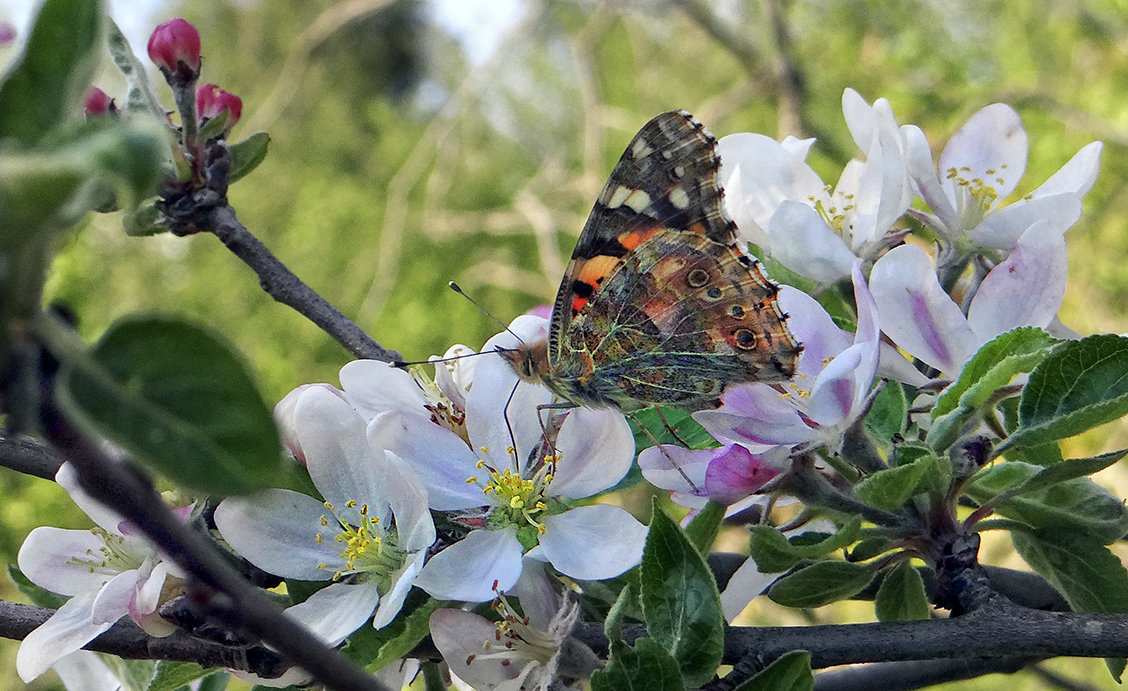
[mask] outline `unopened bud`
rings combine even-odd
[[[204,84],[198,88],[196,95],[196,113],[201,126],[206,122],[219,116],[226,110],[228,114],[224,130],[225,135],[229,133],[231,129],[238,121],[241,115],[242,105],[241,99],[213,84]]]
[[[181,18],[175,18],[156,27],[148,42],[148,55],[161,71],[170,85],[187,84],[195,81],[199,77],[201,42],[198,31],[192,24]]]
[[[113,99],[100,89],[96,87],[92,87],[87,92],[84,98],[84,111],[88,117],[97,116],[117,114],[117,108]]]

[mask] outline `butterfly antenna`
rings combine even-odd
[[[451,281],[447,283],[451,290],[452,290],[466,299],[483,313],[483,314],[496,323],[504,330],[516,338],[520,343],[524,344],[524,340],[509,328],[505,323],[495,316],[473,298],[466,293],[457,283]]]

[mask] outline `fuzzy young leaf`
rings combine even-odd
[[[240,357],[218,336],[203,328],[167,318],[154,317],[129,319],[113,325],[88,354],[61,353],[65,364],[58,388],[58,401],[73,419],[119,444],[149,465],[186,488],[219,496],[246,493],[268,485],[277,473],[282,450],[271,412],[255,387]]]
[[[811,540],[813,533],[804,533],[790,540],[774,527],[761,525],[750,527],[750,555],[763,573],[776,573],[786,571],[803,559],[815,559],[823,557],[839,549],[843,549],[856,541],[861,528],[861,517],[856,517],[842,526],[835,534]]]
[[[906,428],[908,404],[902,387],[895,382],[889,382],[876,396],[865,421],[866,427],[879,439],[888,443],[895,435],[902,434]]]
[[[127,39],[113,20],[108,20],[106,30],[109,53],[115,65],[126,80],[127,94],[124,105],[125,110],[132,113],[144,113],[161,120],[165,119],[166,112],[153,90],[148,78],[148,72],[143,64],[138,60]]]
[[[1076,477],[1048,485],[1036,480],[1044,471],[1041,467],[1018,462],[1006,462],[980,472],[968,486],[968,494],[979,503],[983,504],[994,501],[997,495],[1006,492],[1010,497],[1000,502],[996,510],[1001,515],[1025,522],[1035,528],[1057,528],[1074,530],[1089,536],[1104,544],[1110,544],[1124,536],[1128,529],[1128,513],[1121,499],[1086,477]],[[1036,488],[1031,491],[1021,493],[1014,490],[1025,487],[1031,482]]]
[[[229,175],[229,182],[233,183],[249,174],[265,159],[270,139],[268,133],[260,131],[253,134],[239,142],[230,146],[231,168]]]
[[[801,649],[783,654],[755,676],[739,685],[734,691],[812,691],[814,684],[810,653]]]
[[[1128,339],[1111,334],[1101,334],[1074,341],[1068,341],[1057,345],[1031,374],[1019,406],[1019,427],[998,449],[1035,446],[1076,435],[1099,425],[1116,419],[1128,413]]]
[[[788,607],[805,608],[819,607],[855,595],[866,587],[873,580],[873,573],[870,567],[866,565],[835,560],[817,562],[788,575],[775,582],[768,592],[768,597],[777,603]]]
[[[431,614],[441,607],[450,606],[450,603],[433,599],[418,589],[414,589],[409,594],[400,611],[390,623],[379,629],[364,625],[351,635],[343,652],[348,657],[371,672],[375,672],[403,656],[429,635],[429,622]]]
[[[887,572],[875,597],[875,612],[879,621],[885,622],[898,621],[924,620],[929,618],[931,610],[923,582],[919,573],[907,559],[900,561]]]
[[[677,662],[686,685],[694,688],[711,679],[720,663],[723,650],[724,620],[716,583],[703,558],[674,521],[664,514],[655,504],[639,572],[640,599],[648,632]]]
[[[163,660],[157,662],[156,670],[151,681],[145,691],[175,691],[195,681],[211,674],[211,670],[206,669],[197,664],[188,662],[178,662]],[[215,673],[228,676],[222,672]]]
[[[726,507],[716,502],[709,501],[694,517],[686,527],[685,532],[690,541],[703,556],[708,556],[723,521]]]
[[[855,485],[855,491],[859,499],[872,506],[887,510],[897,510],[912,496],[917,493],[921,479],[929,468],[929,459],[925,457],[913,463],[879,471],[865,477]]]
[[[11,139],[24,146],[33,145],[64,124],[77,121],[81,111],[82,99],[94,76],[100,56],[103,9],[100,0],[46,0],[40,8],[23,53],[6,74],[0,87],[0,140]]]
[[[613,647],[613,653],[606,667],[593,673],[590,680],[591,691],[684,691],[686,686],[681,679],[678,663],[662,645],[650,638],[641,638],[636,641],[633,647],[622,645]]]
[[[1012,532],[1012,541],[1020,555],[1031,567],[1050,582],[1066,599],[1075,611],[1093,613],[1128,613],[1128,572],[1118,558],[1108,548],[1094,540],[1069,530],[1053,529]]]

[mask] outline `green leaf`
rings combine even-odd
[[[685,532],[687,537],[702,556],[707,556],[711,550],[724,518],[726,507],[714,501],[709,501],[694,517],[686,527]]]
[[[932,412],[933,423],[927,437],[928,445],[937,450],[947,449],[959,437],[965,427],[991,399],[997,390],[1011,383],[1017,375],[1032,371],[1042,360],[1055,340],[1045,332],[1035,327],[1021,327],[1001,334],[980,348],[963,369],[958,378],[941,393]]]
[[[1019,405],[1019,428],[999,447],[999,451],[1015,446],[1030,447],[1073,436],[1099,425],[1119,418],[1128,412],[1128,338],[1107,334],[1101,334],[1074,341],[1066,341],[1055,347],[1031,374]]]
[[[999,502],[996,511],[1001,515],[1021,521],[1035,528],[1059,528],[1079,531],[1105,544],[1109,544],[1123,537],[1128,530],[1128,513],[1121,499],[1086,477],[1075,477],[1047,484],[1042,467],[1018,462],[1006,462],[984,470],[975,476],[967,488],[967,494],[981,504]],[[1068,476],[1070,470],[1081,472],[1108,459],[1102,457],[1099,462],[1085,459],[1065,470],[1056,472],[1050,475]],[[1001,501],[996,498],[1001,494],[1005,495]],[[1034,487],[1029,492],[1024,489],[1029,486]]]
[[[604,622],[604,634],[612,644],[622,643],[622,623],[628,611],[638,607],[636,593],[637,589],[632,583],[628,583],[620,592],[619,596],[609,611]]]
[[[1128,572],[1118,557],[1106,547],[1093,539],[1070,530],[1054,529],[1027,531],[1013,531],[1011,537],[1016,549],[1022,558],[1062,594],[1075,611],[1090,613],[1128,613]]]
[[[866,565],[836,560],[826,560],[817,562],[790,574],[775,582],[768,591],[768,597],[777,603],[788,607],[805,608],[819,607],[855,595],[866,587],[873,579],[872,569]]]
[[[110,55],[114,63],[125,79],[127,88],[124,109],[131,113],[145,113],[164,122],[166,110],[155,94],[149,81],[147,69],[137,58],[127,39],[113,20],[109,19],[106,23],[106,41]]]
[[[750,679],[737,686],[734,691],[811,691],[814,687],[813,673],[811,667],[811,656],[808,651],[796,650],[787,653],[779,657],[763,670]]]
[[[200,684],[196,687],[195,691],[225,691],[228,687],[228,683],[232,674],[220,670],[217,670],[208,675],[201,680]]]
[[[154,202],[140,206],[136,209],[123,215],[123,227],[125,234],[131,237],[144,237],[163,233],[168,231],[168,227],[162,224],[165,217]]]
[[[847,560],[854,562],[866,561],[892,549],[893,543],[890,538],[883,536],[866,537],[861,540],[852,548],[847,556]]]
[[[174,691],[208,675],[212,671],[197,664],[188,662],[176,662],[164,660],[157,662],[155,674],[147,687],[147,691]]]
[[[75,420],[121,445],[144,462],[186,488],[219,496],[246,493],[268,485],[278,472],[282,452],[273,418],[239,356],[216,334],[201,327],[163,317],[126,319],[113,325],[89,353],[59,352],[65,366],[59,381],[58,402]]]
[[[694,688],[711,679],[720,665],[724,639],[724,621],[717,586],[704,560],[675,522],[659,509],[656,502],[641,562],[639,578],[641,603],[648,632],[677,662],[686,685]]]
[[[895,382],[889,382],[882,389],[875,398],[865,421],[866,427],[880,440],[887,443],[891,441],[895,435],[903,434],[906,428],[908,404],[902,387]]]
[[[57,594],[47,590],[30,581],[14,563],[9,563],[8,568],[8,576],[18,591],[30,600],[36,606],[52,609],[57,609],[67,602],[70,598],[66,596]]]
[[[230,146],[231,168],[229,175],[229,182],[233,183],[249,174],[265,159],[270,139],[268,133],[260,131],[235,144]]]
[[[23,53],[14,63],[0,87],[0,140],[11,138],[23,145],[35,144],[65,123],[77,121],[81,113],[82,100],[93,79],[100,58],[103,9],[99,0],[46,0],[41,7]]]
[[[887,572],[878,590],[875,600],[875,612],[880,622],[899,621],[924,620],[929,618],[931,610],[923,582],[918,571],[910,564],[909,560],[905,559],[900,561]]]
[[[865,477],[855,485],[855,492],[860,500],[872,506],[890,511],[898,509],[912,496],[918,492],[918,486],[929,467],[929,458],[925,457],[913,463],[875,472]]]
[[[658,444],[686,444],[689,448],[696,449],[716,448],[719,444],[709,433],[686,412],[670,408],[649,407],[632,413],[630,419],[635,434],[636,448],[640,450]]]
[[[823,557],[839,549],[843,549],[856,541],[861,528],[861,517],[855,517],[839,529],[836,533],[829,535],[803,533],[789,540],[777,528],[762,525],[750,527],[750,555],[762,573],[783,573],[803,559],[814,559]]]
[[[447,602],[433,599],[419,589],[413,589],[409,594],[400,611],[392,621],[380,629],[375,629],[368,623],[349,636],[344,654],[370,672],[375,672],[397,659],[402,658],[421,641],[429,635],[429,621],[431,614],[441,607],[450,606]]]
[[[154,193],[162,173],[162,163],[165,146],[163,135],[150,126],[135,125],[107,119],[89,123],[68,133],[55,149],[6,154],[0,158],[0,207],[5,210],[0,216],[0,251],[9,252],[30,242],[40,240],[43,232],[72,226],[89,211],[117,205],[128,208]]]
[[[591,691],[684,691],[686,686],[681,679],[678,663],[660,643],[650,638],[641,638],[636,641],[633,648],[624,645],[615,647],[612,655],[606,667],[593,673],[590,680]]]

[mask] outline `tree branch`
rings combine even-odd
[[[0,465],[22,473],[46,479],[53,480],[63,460],[51,447],[41,440],[27,435],[11,433],[0,428]]]
[[[357,358],[380,360],[390,362],[401,360],[399,354],[382,346],[324,298],[308,286],[283,263],[237,219],[235,211],[221,194],[211,189],[193,189],[179,197],[170,197],[160,208],[172,223],[170,230],[177,235],[185,235],[201,231],[213,233],[234,254],[256,272],[262,289],[275,300],[291,307],[331,336]]]

